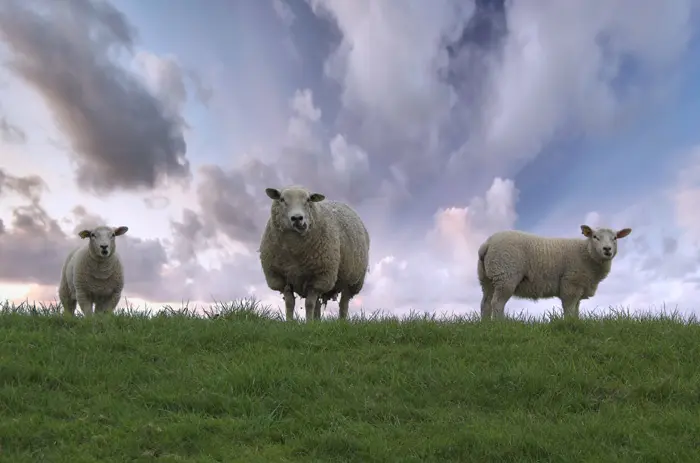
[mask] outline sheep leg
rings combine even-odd
[[[319,300],[319,296],[317,292],[313,289],[309,289],[306,295],[305,303],[306,317],[306,321],[308,322],[314,319],[314,312],[316,305]]]
[[[321,318],[321,314],[322,302],[320,298],[319,297],[315,305],[314,312],[314,319],[319,319]]]
[[[484,284],[482,288],[483,294],[480,306],[481,316],[481,320],[490,320],[492,317],[492,309],[491,302],[493,297],[494,291],[490,284]]]
[[[64,310],[64,315],[70,316],[74,316],[75,311],[77,303],[77,300],[73,299],[69,296],[60,293],[59,298]]]
[[[121,297],[121,292],[116,292],[107,299],[95,304],[95,312],[108,313],[113,313],[116,308]]]
[[[499,320],[505,318],[505,306],[509,299],[513,296],[516,285],[496,284],[493,288],[493,294],[491,298],[491,307],[492,317]]]
[[[286,321],[291,321],[294,319],[295,303],[295,298],[294,293],[289,285],[286,285],[283,292],[283,296],[285,304]]]
[[[571,292],[569,293],[563,293],[560,298],[565,318],[578,318],[579,314],[580,295]]]
[[[76,296],[77,302],[79,306],[85,317],[89,317],[93,315],[93,302],[88,296],[88,295],[81,291],[77,291]]]
[[[349,302],[351,298],[347,292],[343,292],[340,299],[339,304],[339,319],[346,319],[348,315],[349,307]]]
[[[71,297],[70,290],[67,285],[62,279],[61,283],[59,287],[59,299],[64,311],[64,315],[73,316],[76,308],[77,300]]]
[[[94,312],[95,314],[99,314],[105,312],[105,310],[106,302],[102,300],[96,300],[94,306]]]

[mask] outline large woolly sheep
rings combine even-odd
[[[627,237],[633,231],[629,228],[616,231],[606,228],[593,229],[583,224],[580,231],[587,239],[565,238],[548,238],[513,230],[498,232],[490,236],[480,247],[478,253],[478,277],[482,288],[481,319],[503,318],[505,305],[512,296],[533,300],[556,297],[561,300],[564,315],[578,318],[580,301],[595,296],[598,284],[609,275],[612,259],[617,255],[617,239]]]
[[[283,189],[267,188],[265,193],[272,199],[271,214],[261,239],[260,250],[261,265],[269,288],[282,293],[285,301],[286,317],[288,321],[293,320],[295,305],[295,293],[305,299],[306,321],[320,318],[321,306],[340,295],[339,308],[339,318],[347,318],[349,301],[362,290],[368,268],[370,237],[363,222],[355,211],[344,203],[328,200],[321,193],[312,193],[300,186],[292,186]]]
[[[89,238],[88,244],[77,248],[70,252],[66,259],[62,269],[59,287],[59,297],[66,314],[73,316],[77,303],[85,316],[91,316],[93,312],[93,302],[95,312],[113,312],[119,302],[124,284],[123,268],[116,250],[115,237],[126,233],[129,227],[123,226],[115,228],[104,226],[99,226],[91,230],[83,230],[78,233],[81,239]]]

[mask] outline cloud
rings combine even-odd
[[[164,209],[170,204],[170,200],[166,197],[161,195],[155,195],[146,198],[145,197],[143,201],[146,206],[151,209]]]
[[[172,118],[179,120],[180,124],[186,126],[185,122],[181,115],[184,110],[184,106],[190,97],[190,93],[197,97],[198,101],[207,106],[212,98],[213,92],[212,88],[206,85],[196,71],[185,68],[175,55],[170,54],[161,56],[145,51],[139,51],[133,59],[136,67],[144,77],[149,89],[168,109]],[[188,86],[192,87],[189,91]]]
[[[25,131],[19,127],[9,122],[6,117],[0,117],[0,139],[7,143],[22,144],[27,142],[27,136]]]
[[[174,92],[163,102],[148,90],[135,74],[130,73],[118,64],[124,53],[132,54],[135,44],[135,30],[122,13],[107,3],[87,0],[75,0],[49,4],[9,0],[0,7],[0,35],[12,54],[8,67],[40,93],[52,113],[56,123],[70,141],[77,167],[77,184],[84,191],[105,192],[120,190],[153,189],[164,179],[189,180],[190,171],[182,120],[171,102],[180,100],[178,68],[169,68],[168,91]]]
[[[40,199],[42,192],[47,189],[47,185],[41,177],[35,175],[20,177],[9,174],[0,167],[0,198],[3,198],[6,194],[11,192],[36,202]]]
[[[656,0],[637,15],[637,3],[630,0],[618,0],[591,5],[589,1],[577,0],[562,5],[558,2],[510,2],[487,0],[472,3],[449,0],[376,4],[368,1],[306,0],[318,17],[335,23],[343,39],[325,63],[326,74],[340,84],[342,106],[337,123],[344,134],[369,153],[372,170],[389,179],[389,171],[409,193],[405,201],[415,201],[416,194],[426,209],[439,207],[441,199],[453,194],[476,195],[496,176],[514,177],[554,142],[570,136],[602,137],[653,109],[671,89],[691,37],[693,2],[689,0],[672,3]]]
[[[312,122],[315,122],[319,120],[321,116],[321,110],[314,105],[312,92],[309,88],[301,90],[296,90],[291,102],[291,107],[299,116]]]
[[[444,40],[455,39],[473,13],[473,5],[455,1],[440,1],[430,4],[413,1],[408,4],[381,3],[375,5],[366,0],[350,3],[332,0],[310,0],[314,12],[328,15],[336,22],[344,38],[327,63],[326,72],[343,85],[342,98],[344,106],[370,116],[370,123],[377,123],[411,136],[420,136],[448,117],[450,108],[455,102],[453,91],[439,76],[439,69],[448,67],[448,57]]]
[[[670,3],[658,1],[636,14],[627,13],[634,10],[636,3],[626,0],[599,3],[594,8],[586,1],[567,2],[566,6],[557,2],[538,4],[513,3],[507,10],[508,33],[501,52],[501,59],[495,64],[483,108],[475,123],[479,128],[472,139],[463,148],[463,152],[490,158],[502,164],[531,160],[541,152],[545,144],[565,131],[574,131],[587,134],[610,130],[620,125],[615,121],[628,119],[631,110],[638,111],[641,100],[650,98],[647,92],[666,82],[691,39],[691,1]],[[636,76],[624,68],[631,63],[639,68]],[[623,90],[619,87],[621,79],[630,80]],[[641,76],[647,81],[642,85]]]
[[[291,27],[295,20],[296,16],[288,4],[281,0],[272,0],[273,9],[279,18],[285,25],[287,27]]]
[[[232,240],[248,243],[254,243],[259,241],[262,229],[269,214],[269,198],[263,195],[265,187],[282,184],[276,171],[272,166],[256,160],[251,160],[238,168],[227,171],[218,166],[208,165],[201,168],[200,173],[201,179],[197,189],[197,194],[202,213],[209,226],[219,230]]]
[[[676,186],[669,192],[674,203],[675,218],[678,224],[695,240],[700,244],[700,218],[697,213],[697,205],[700,204],[700,147],[696,147],[688,154],[686,163],[679,171],[676,181]]]
[[[406,313],[412,309],[434,311],[449,310],[461,312],[471,311],[480,298],[480,289],[476,275],[477,250],[489,235],[499,230],[513,228],[517,217],[515,209],[518,198],[518,191],[512,180],[496,178],[483,197],[473,197],[465,207],[456,206],[439,209],[434,215],[432,226],[421,241],[412,242],[409,247],[400,242],[394,249],[382,243],[389,251],[388,255],[377,258],[369,274],[362,300],[367,306],[395,310]],[[373,247],[373,255],[378,251]]]

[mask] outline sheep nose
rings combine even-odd
[[[109,245],[100,245],[100,248],[103,250],[107,250],[108,246]]]
[[[609,252],[611,251],[611,247],[609,246],[604,246],[603,249],[605,252]]]
[[[304,219],[303,215],[297,214],[299,215],[295,215],[291,216],[291,221],[295,223],[300,222]]]

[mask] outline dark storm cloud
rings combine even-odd
[[[489,80],[491,68],[500,53],[501,48],[508,31],[506,17],[505,0],[476,0],[475,9],[471,18],[464,27],[461,34],[457,40],[446,45],[450,65],[445,76],[446,80],[457,91],[461,102],[460,109],[467,107],[477,107],[483,103],[483,99],[486,94],[485,87]],[[463,142],[468,133],[465,129],[469,123],[468,119],[465,114],[457,114],[452,123],[446,129],[446,135]]]
[[[282,184],[278,174],[273,167],[258,160],[254,160],[236,169],[226,171],[218,166],[203,166],[200,172],[201,178],[197,191],[198,199],[203,219],[232,239],[247,243],[254,243],[259,241],[269,213],[270,199],[263,193],[266,187]]]
[[[240,221],[240,214],[234,214],[235,209],[221,208],[207,208],[201,215],[189,209],[184,209],[182,221],[171,221],[173,239],[171,257],[180,263],[170,276],[180,292],[176,299],[213,302],[246,296],[251,285],[265,285],[260,267],[259,256],[255,250],[266,218],[258,218],[263,222],[258,232],[246,231],[249,225],[246,220]],[[199,263],[197,256],[199,252],[215,249],[224,251],[222,244],[217,238],[217,227],[230,238],[245,243],[251,252],[247,255],[238,254],[226,256],[217,268],[206,269]],[[210,171],[206,181],[216,179],[214,184],[225,188],[227,181],[236,177],[238,173]],[[256,171],[252,166],[248,171]],[[203,205],[207,207],[206,197]],[[184,284],[188,279],[192,283]],[[230,190],[227,195],[232,195]]]
[[[38,203],[27,206],[23,206],[15,209],[12,214],[12,219],[7,230],[0,237],[0,281],[16,283],[57,284],[64,258],[70,250],[72,245],[61,230],[56,220],[52,219]]]
[[[454,43],[447,46],[447,51],[451,57],[458,55],[461,48],[465,46],[475,46],[486,49],[492,48],[500,43],[507,33],[507,28],[505,4],[505,0],[476,0],[474,14],[463,29],[459,39]]]
[[[214,235],[214,231],[211,226],[205,225],[204,221],[200,215],[190,209],[186,208],[183,211],[183,216],[182,221],[172,221],[171,226],[173,237],[173,246],[172,257],[183,264],[193,262],[196,260],[197,251],[209,248],[215,245],[213,241]]]
[[[9,192],[13,192],[33,201],[38,201],[43,191],[48,187],[42,178],[36,175],[20,177],[9,174],[0,167],[0,198],[7,194]]]
[[[85,0],[41,2],[6,0],[0,7],[0,35],[14,55],[8,67],[28,82],[43,96],[59,126],[68,138],[78,163],[77,178],[81,189],[98,192],[155,188],[163,178],[189,179],[190,170],[180,118],[170,114],[164,103],[151,94],[136,77],[117,64],[117,59],[133,52],[136,33],[123,14],[107,3]]]

